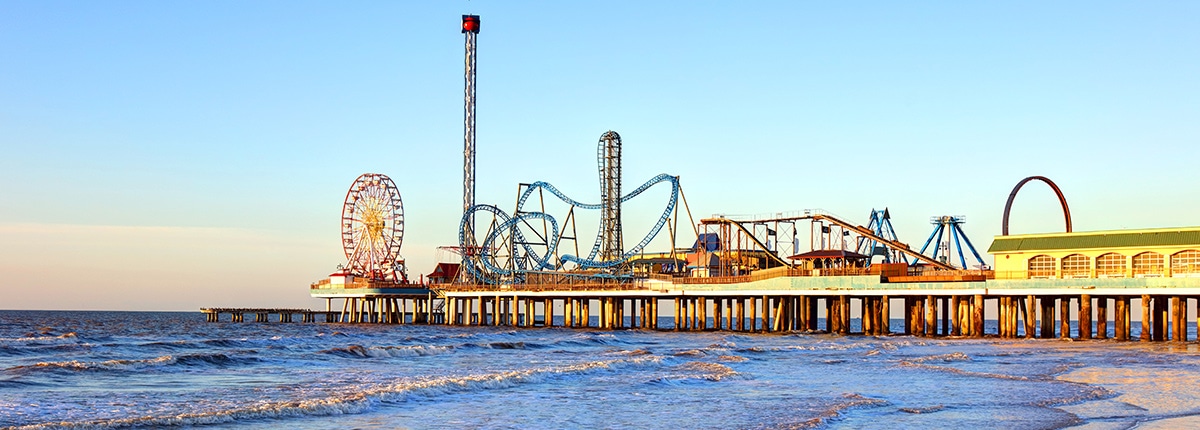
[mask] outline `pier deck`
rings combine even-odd
[[[715,278],[679,278],[659,277],[623,283],[579,282],[515,285],[435,284],[425,290],[395,294],[343,294],[343,310],[269,309],[202,309],[211,321],[219,321],[222,314],[231,314],[230,321],[243,322],[243,314],[256,314],[255,321],[292,321],[292,315],[303,315],[303,322],[316,322],[316,315],[324,315],[323,322],[402,324],[440,324],[465,326],[562,327],[566,328],[757,332],[825,331],[838,334],[984,337],[1104,339],[1133,340],[1134,305],[1141,305],[1140,339],[1186,341],[1191,316],[1200,303],[1200,277],[1163,278],[997,279],[993,272],[944,273],[938,277],[895,276],[855,273],[814,273],[778,271],[771,276],[746,276]],[[995,324],[984,325],[984,315],[994,315]],[[660,326],[660,317],[671,317],[671,324]],[[903,323],[893,328],[892,320],[897,315]]]

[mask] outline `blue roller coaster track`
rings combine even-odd
[[[670,184],[671,192],[667,205],[650,231],[634,246],[623,253],[620,259],[601,261],[596,259],[602,242],[599,235],[587,257],[565,254],[561,256],[559,262],[550,262],[562,237],[556,219],[551,215],[541,212],[529,212],[522,210],[535,191],[544,190],[568,205],[585,210],[599,210],[603,208],[603,204],[583,203],[568,196],[549,183],[540,181],[530,184],[520,195],[517,202],[517,215],[512,216],[495,206],[483,204],[472,206],[464,215],[460,223],[459,242],[463,249],[468,249],[467,232],[468,224],[478,212],[491,213],[498,222],[480,244],[478,254],[464,260],[465,269],[478,280],[487,283],[523,282],[526,274],[530,272],[553,270],[566,263],[573,263],[584,269],[602,269],[615,267],[625,263],[632,257],[640,252],[654,239],[664,226],[677,204],[679,197],[679,182],[677,177],[665,174],[659,174],[631,192],[621,197],[620,202],[624,203],[638,196],[654,186],[664,182]],[[548,234],[544,239],[547,247],[540,255],[526,239],[518,226],[537,220],[549,223]],[[518,247],[525,253],[519,257],[513,256],[513,264],[505,267],[497,261],[497,249],[516,250]],[[589,276],[614,277],[619,276],[601,274]]]

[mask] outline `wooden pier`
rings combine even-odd
[[[763,333],[822,332],[844,335],[890,335],[1066,339],[1101,339],[1187,342],[1200,304],[1200,227],[1182,228],[997,236],[988,252],[995,256],[996,270],[952,270],[895,263],[858,267],[842,263],[808,267],[790,266],[748,270],[723,270],[720,265],[674,275],[645,271],[636,279],[602,278],[552,272],[529,273],[517,284],[434,283],[429,285],[358,279],[341,272],[311,285],[310,296],[327,299],[325,312],[291,309],[203,309],[211,322],[228,313],[231,321],[242,322],[245,314],[256,314],[255,321],[291,322],[298,313],[304,322],[316,322],[316,315],[324,315],[322,323],[437,324],[461,326],[557,327],[608,330],[626,329]],[[704,248],[699,248],[700,261],[710,261]],[[333,310],[333,301],[340,300],[341,312]],[[436,277],[447,282],[455,276]]]
[[[554,327],[608,330],[635,329],[677,331],[720,331],[750,333],[823,332],[845,335],[896,335],[965,337],[1105,339],[1161,341],[1189,341],[1188,329],[1197,323],[1191,317],[1200,305],[1200,290],[1178,291],[1154,289],[1138,295],[1091,289],[1076,291],[1007,292],[965,287],[958,289],[821,290],[787,291],[672,290],[644,282],[615,288],[611,285],[576,285],[571,291],[538,289],[534,290],[484,291],[466,287],[466,291],[440,290],[430,295],[435,299],[377,297],[344,299],[341,311],[267,308],[203,308],[207,321],[245,322],[247,313],[255,315],[253,322],[282,322],[374,324],[441,324],[456,326]],[[1136,338],[1131,313],[1136,303],[1142,311]],[[986,325],[984,315],[995,315]]]
[[[1189,341],[1187,328],[1197,323],[1187,317],[1197,309],[1198,297],[1160,294],[1147,295],[1043,294],[972,294],[968,291],[946,293],[891,291],[881,294],[860,293],[764,294],[679,293],[672,296],[628,294],[545,295],[516,292],[500,295],[451,296],[446,307],[446,325],[469,326],[556,327],[605,330],[636,329],[683,331],[722,331],[752,333],[823,332],[845,335],[891,335],[1022,338],[1047,338]],[[1133,301],[1143,306],[1139,338],[1131,338]],[[664,321],[674,315],[670,325],[659,326],[666,308]],[[998,315],[985,325],[984,314]],[[900,326],[893,326],[893,320],[900,320]]]

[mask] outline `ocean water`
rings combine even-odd
[[[1016,428],[1178,428],[1200,425],[1200,353],[1196,344],[1096,341],[1022,340],[841,336],[816,333],[755,334],[624,331],[279,323],[206,323],[201,313],[0,311],[0,428],[78,428],[165,427],[330,429],[337,428]]]

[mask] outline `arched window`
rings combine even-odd
[[[1156,252],[1144,252],[1133,256],[1132,262],[1132,270],[1135,277],[1155,277],[1162,276],[1164,268],[1164,256]]]
[[[1061,264],[1061,272],[1063,278],[1085,278],[1090,277],[1091,261],[1089,257],[1079,254],[1072,254],[1063,258]]]
[[[1028,276],[1031,278],[1053,278],[1055,275],[1055,267],[1056,263],[1053,257],[1046,255],[1039,255],[1028,259]]]
[[[1096,271],[1097,277],[1105,278],[1126,277],[1126,256],[1116,253],[1107,253],[1099,256],[1096,261]]]
[[[1200,251],[1194,250],[1185,250],[1171,255],[1171,271],[1173,276],[1200,276]]]

